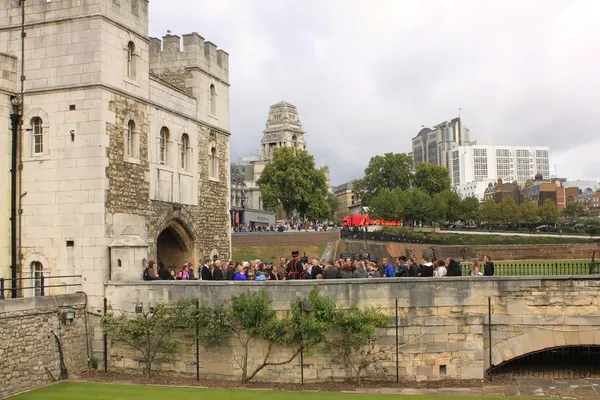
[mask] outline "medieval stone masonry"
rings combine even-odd
[[[41,271],[47,276],[81,275],[82,287],[73,287],[65,291],[85,290],[92,308],[100,306],[106,280],[115,279],[141,280],[144,265],[151,259],[164,261],[166,265],[179,269],[184,262],[197,262],[206,257],[230,257],[229,198],[229,55],[195,33],[179,36],[168,34],[161,39],[148,37],[148,0],[54,0],[50,2],[26,2],[25,72],[22,141],[20,145],[23,168],[21,173],[20,274],[35,283]],[[18,2],[3,2],[0,9],[0,126],[9,127],[10,95],[18,94],[21,54],[21,8]],[[2,128],[0,135],[3,167],[8,167],[9,151],[10,132]],[[0,275],[9,276],[8,242],[0,244]],[[2,233],[8,232],[9,196],[1,195]],[[7,193],[9,188],[1,186],[0,193]]]

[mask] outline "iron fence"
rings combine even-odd
[[[580,260],[564,261],[566,260],[556,261],[529,261],[518,261],[494,262],[494,276],[554,276],[577,275],[586,275],[594,273],[593,267],[590,263],[590,261]],[[468,275],[472,264],[464,261],[461,265],[463,277]],[[485,266],[482,262],[479,267],[483,274]]]
[[[23,297],[23,290],[32,290],[35,296],[45,296],[48,288],[63,288],[77,286],[81,286],[81,275],[68,275],[46,276],[42,273],[38,276],[21,278],[0,278],[0,300],[12,297],[12,292],[16,291],[18,297]],[[61,282],[57,283],[56,280],[63,280],[65,279],[79,279],[79,283],[69,283]],[[28,281],[30,286],[23,286],[24,281],[26,285]]]

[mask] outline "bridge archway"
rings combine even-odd
[[[168,268],[180,270],[184,263],[191,262],[195,264],[194,238],[191,232],[181,220],[171,220],[157,237],[156,245],[157,253],[157,260],[164,263]]]
[[[547,330],[540,330],[519,335],[500,342],[492,346],[492,367],[488,369],[488,374],[492,376],[503,376],[501,375],[558,378],[571,378],[600,377],[600,327],[589,326],[585,327],[568,326],[566,331],[551,327]]]

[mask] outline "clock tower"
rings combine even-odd
[[[304,137],[304,132],[297,111],[296,106],[283,101],[271,106],[261,142],[261,160],[266,161],[270,160],[275,149],[281,147],[291,147],[297,150],[306,150],[306,145]]]

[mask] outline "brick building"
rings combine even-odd
[[[19,274],[37,284],[38,275],[82,275],[83,289],[95,302],[102,296],[106,279],[138,280],[148,259],[159,259],[176,269],[189,260],[197,264],[203,257],[230,257],[229,202],[229,87],[228,54],[196,33],[183,35],[183,47],[179,36],[167,34],[162,40],[148,37],[148,0],[55,0],[51,2],[26,2],[24,9],[26,28],[22,142],[19,157],[23,164],[19,194],[22,215],[19,226]],[[5,104],[11,95],[18,94],[18,71],[14,71],[21,58],[21,7],[17,1],[4,3],[0,19],[0,65],[10,73],[0,75],[0,126],[7,127]],[[4,128],[0,133],[3,155],[6,133]]]

